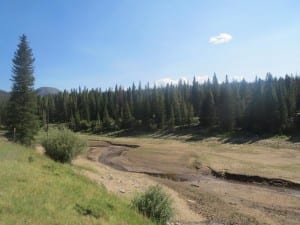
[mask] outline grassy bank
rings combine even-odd
[[[59,164],[54,162],[42,155],[35,153],[34,150],[17,145],[0,141],[0,224],[14,225],[21,224],[29,224],[33,225],[46,224],[101,224],[106,225],[119,224],[153,224],[128,207],[129,203],[110,194],[103,188],[98,186],[87,178],[74,173],[72,166]]]

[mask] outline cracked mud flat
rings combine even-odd
[[[248,177],[240,174],[233,174],[216,171],[204,166],[199,167],[195,169],[181,167],[173,171],[167,170],[166,172],[150,160],[146,163],[141,164],[135,159],[131,159],[127,153],[133,149],[138,149],[139,145],[115,144],[111,142],[99,141],[89,141],[90,149],[87,154],[88,162],[92,162],[94,166],[101,167],[105,166],[115,172],[120,173],[125,177],[124,181],[120,180],[116,187],[111,186],[109,189],[113,189],[116,193],[129,195],[134,192],[144,190],[146,186],[152,182],[163,184],[176,193],[175,198],[181,199],[176,207],[185,205],[184,210],[180,209],[183,212],[178,214],[176,220],[184,224],[277,224],[299,224],[300,218],[300,210],[299,187],[297,183],[282,179],[273,179],[257,176]],[[109,182],[105,181],[105,176],[102,176],[102,183],[107,186]],[[291,187],[294,189],[273,187],[278,186]],[[107,177],[111,184],[114,178]],[[217,179],[210,174],[212,174],[223,179]],[[131,178],[132,184],[127,186]],[[77,163],[83,160],[78,158]],[[126,186],[126,190],[123,190],[124,185]],[[237,183],[236,179],[242,181]],[[226,181],[226,178],[233,181]]]

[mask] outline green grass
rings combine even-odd
[[[6,143],[0,141],[0,225],[9,225],[28,224],[32,225],[49,224],[57,225],[61,224],[66,225],[82,225],[87,224],[115,225],[153,224],[128,206],[130,203],[109,193],[102,187],[83,176],[76,174],[72,165],[65,165],[57,163],[45,157],[34,152],[34,150],[14,144]]]

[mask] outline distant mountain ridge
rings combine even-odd
[[[0,101],[4,100],[4,101],[8,99],[9,97],[9,93],[5,91],[1,90],[0,91]]]
[[[35,90],[35,91],[38,96],[54,95],[59,93],[60,91],[59,89],[52,87],[41,87]],[[4,91],[5,90],[0,90],[0,99],[9,98],[10,92]]]
[[[52,87],[41,87],[35,90],[36,94],[40,96],[53,95],[57,94],[61,91],[59,89]]]
[[[3,90],[0,90],[0,95],[4,95],[9,93]]]

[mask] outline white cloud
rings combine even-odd
[[[231,34],[225,33],[220,33],[219,35],[210,37],[209,42],[209,43],[216,44],[221,44],[231,41],[233,37],[232,36]]]
[[[167,86],[165,85],[170,84],[176,85],[178,84],[180,80],[185,83],[189,83],[191,84],[193,80],[193,78],[190,79],[186,77],[182,77],[178,79],[174,79],[169,77],[164,77],[166,78],[162,78],[154,82],[158,86]],[[200,83],[208,82],[209,76],[205,75],[200,75],[202,76],[195,76],[197,82],[198,81]]]
[[[239,82],[243,80],[245,78],[242,76],[234,76],[233,79],[233,81],[235,81]]]
[[[204,75],[200,76],[195,76],[197,82],[200,83],[204,83],[208,81],[209,77],[210,76]]]
[[[178,85],[176,84],[178,84],[180,80],[184,82],[186,82],[189,80],[185,77],[182,77],[178,79],[173,79],[169,77],[165,77],[165,78],[160,79],[156,81],[155,82],[156,85],[159,86],[164,86],[168,84]]]

